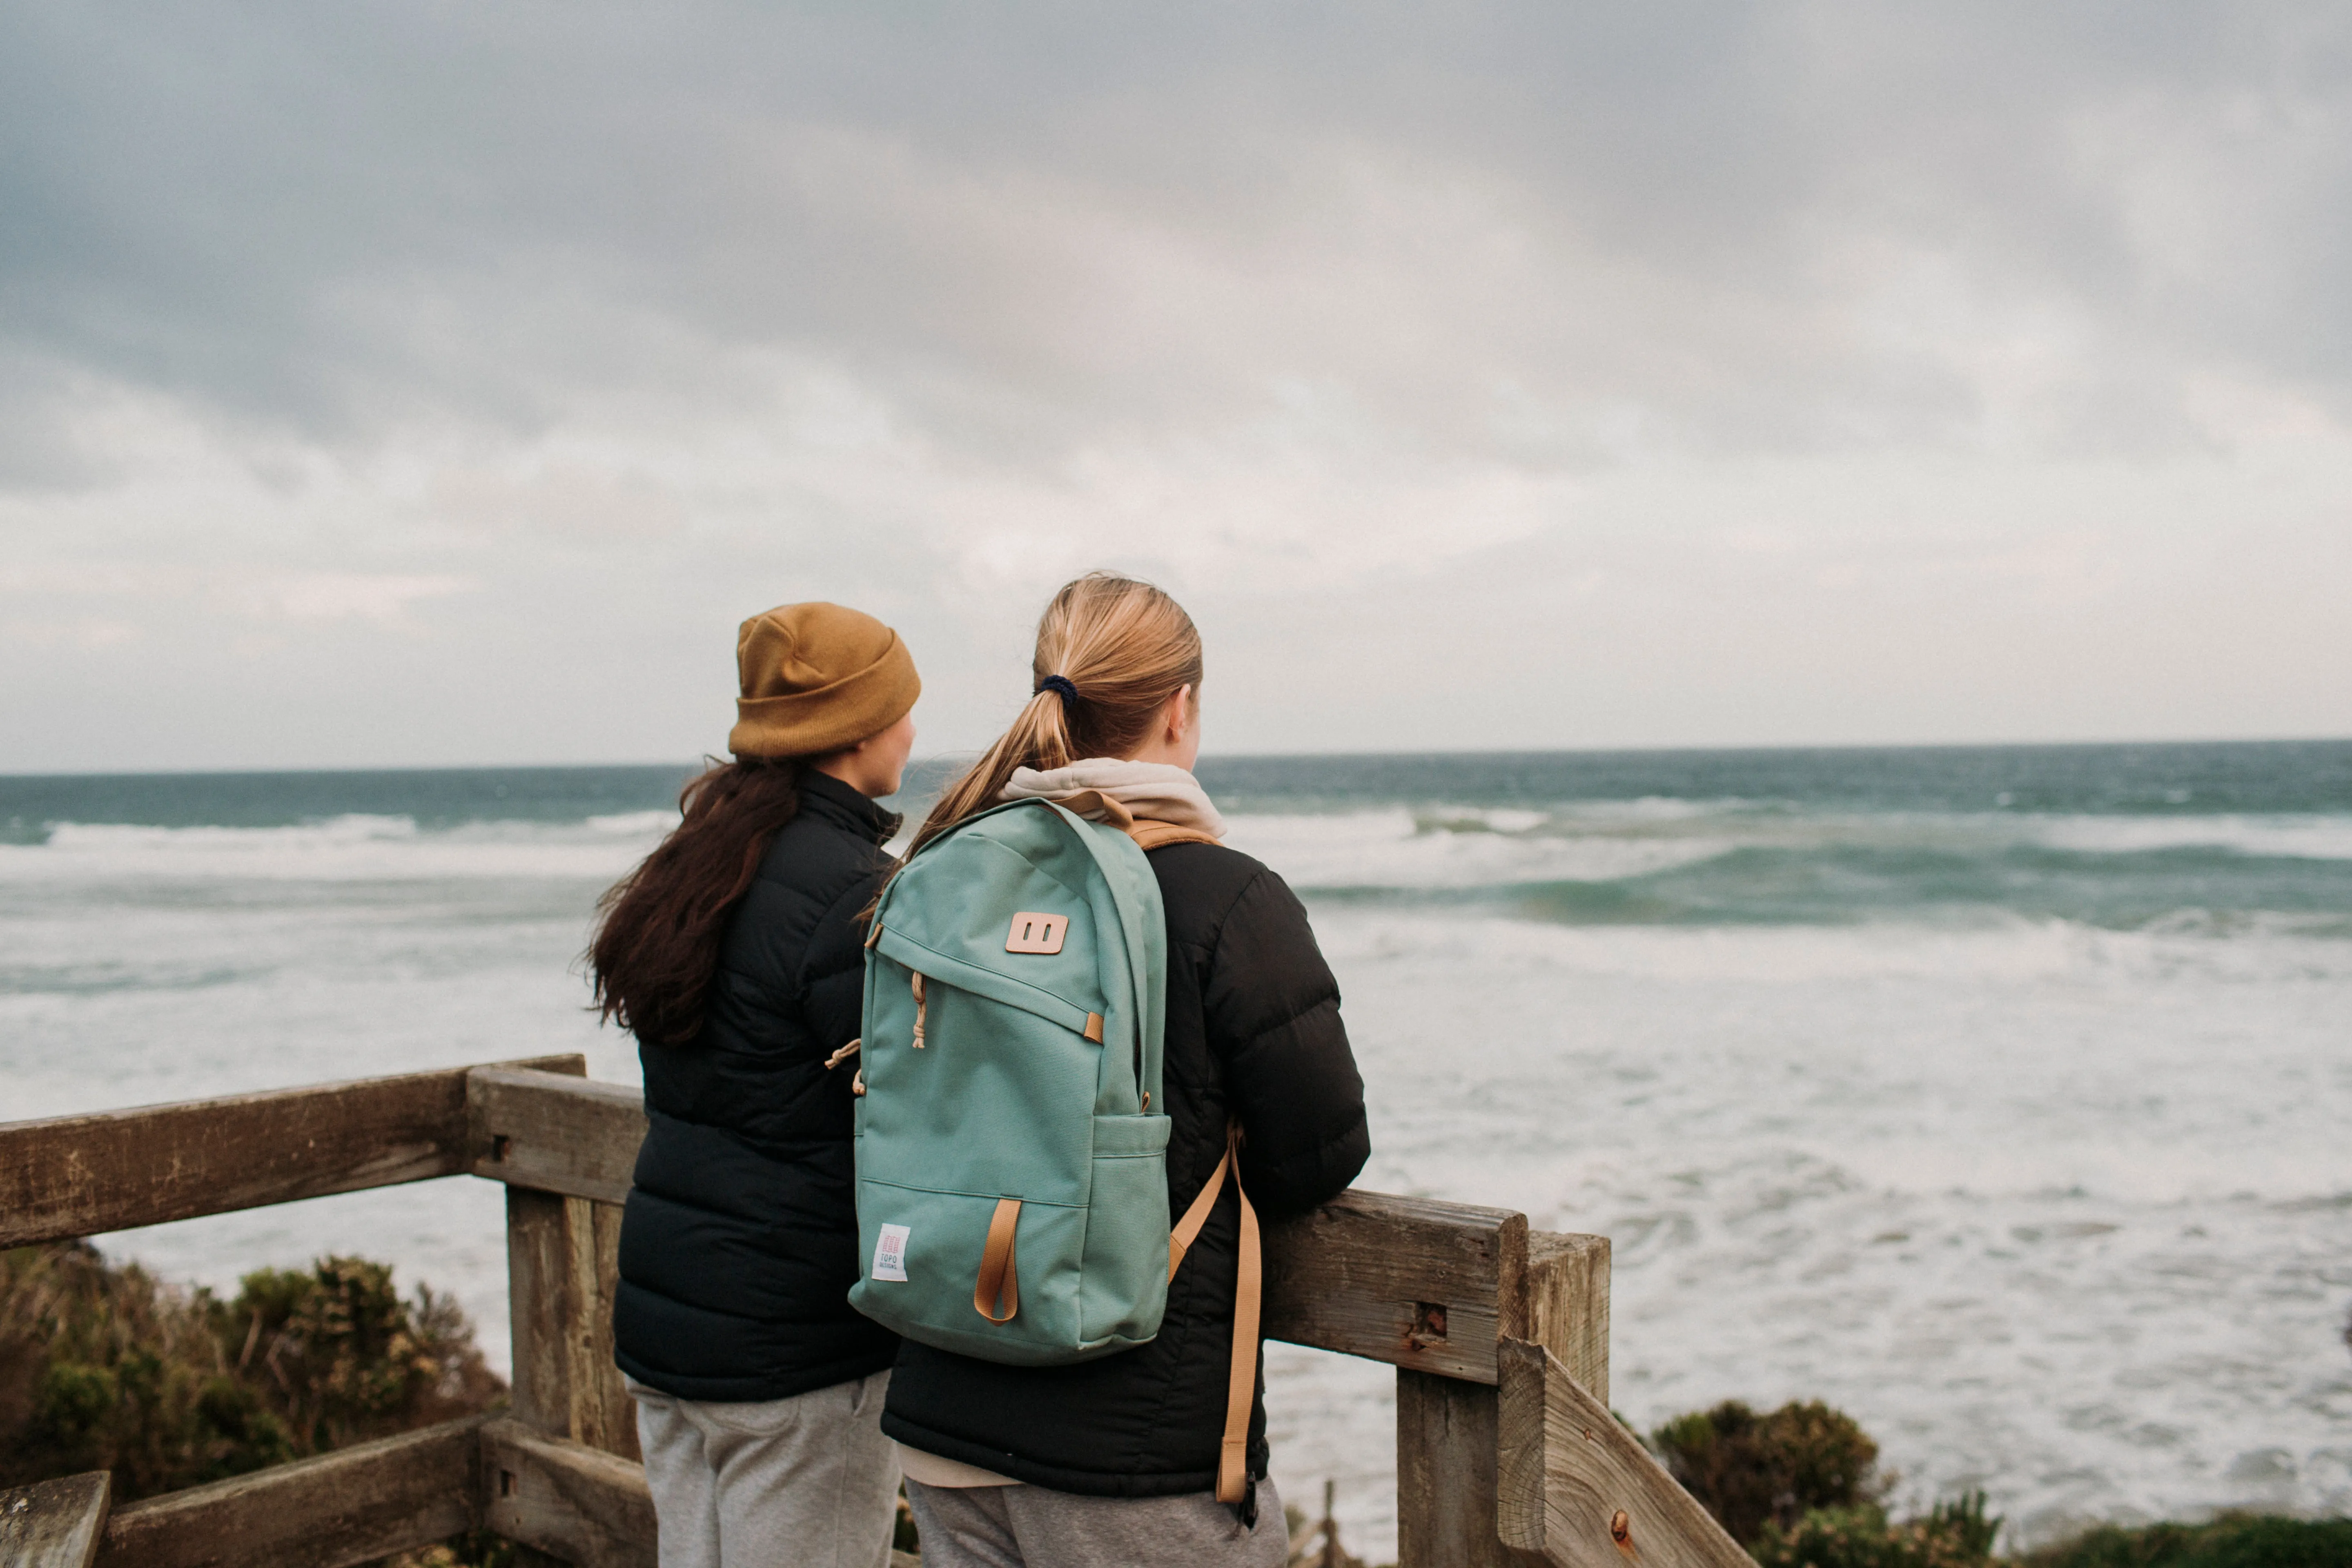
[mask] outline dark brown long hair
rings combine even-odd
[[[595,930],[587,954],[593,982],[593,1007],[604,1020],[616,1022],[646,1045],[681,1046],[692,1043],[700,1031],[727,919],[748,890],[769,844],[798,811],[802,759],[751,757],[714,764],[686,785],[680,795],[681,822],[639,866],[599,898]]]
[[[1203,669],[1202,641],[1192,621],[1172,597],[1156,586],[1111,572],[1097,571],[1064,585],[1042,615],[1033,660],[1033,684],[1058,676],[1076,690],[1075,701],[1051,689],[1037,690],[1005,733],[941,796],[912,840],[907,857],[966,817],[994,805],[1017,767],[1049,771],[1086,758],[1122,756],[1144,740],[1170,697],[1189,686],[1197,703]]]

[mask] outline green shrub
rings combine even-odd
[[[2305,1521],[2269,1516],[2227,1515],[2204,1524],[2162,1523],[2141,1527],[2098,1526],[2075,1538],[2016,1558],[2017,1568],[2342,1568],[2352,1563],[2352,1520]]]
[[[1764,1415],[1741,1402],[1731,1401],[1669,1421],[1653,1433],[1651,1441],[1676,1479],[1743,1544],[1758,1540],[1768,1522],[1790,1530],[1815,1510],[1855,1509],[1876,1501],[1880,1489],[1874,1477],[1878,1447],[1851,1417],[1819,1402],[1791,1403]]]
[[[244,1277],[239,1296],[232,1304],[205,1303],[225,1356],[235,1347],[236,1370],[266,1394],[274,1390],[271,1409],[291,1429],[302,1452],[322,1451],[488,1407],[503,1387],[484,1365],[466,1319],[452,1300],[421,1286],[414,1307],[398,1297],[388,1265],[331,1256],[306,1270],[260,1270]]]
[[[291,1441],[256,1393],[239,1390],[223,1365],[198,1299],[165,1289],[138,1267],[110,1268],[84,1243],[0,1252],[0,1482],[22,1482],[95,1468],[114,1470],[118,1496],[136,1497],[237,1473],[293,1455]]]
[[[136,1265],[110,1265],[86,1242],[0,1251],[0,1484],[16,1484],[100,1468],[114,1472],[117,1499],[129,1500],[250,1471],[271,1464],[488,1407],[504,1391],[474,1346],[471,1327],[449,1300],[421,1288],[413,1304],[396,1295],[386,1265],[331,1257],[308,1270],[263,1270],[246,1277],[234,1301],[163,1285]]]
[[[1760,1568],[1983,1568],[2001,1521],[1985,1517],[1985,1495],[1973,1491],[1957,1501],[1937,1504],[1926,1517],[1892,1524],[1877,1503],[1811,1510],[1793,1528],[1768,1522],[1751,1550]]]
[[[487,1531],[474,1531],[440,1543],[382,1560],[369,1568],[517,1568],[518,1552],[513,1542]],[[539,1556],[538,1561],[551,1563],[553,1559]]]

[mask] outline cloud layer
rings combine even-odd
[[[2352,668],[2335,625],[2352,542],[2352,21],[2321,6],[1869,6],[1005,8],[886,15],[842,7],[76,7],[33,5],[0,24],[0,768],[679,756],[724,733],[733,621],[777,600],[834,596],[893,617],[927,663],[930,742],[977,744],[1019,700],[1026,625],[1055,582],[1098,563],[1151,573],[1184,596],[1212,637],[1213,744],[1251,749],[1870,741],[2352,731]]]

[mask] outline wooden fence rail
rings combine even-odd
[[[578,1568],[643,1568],[655,1561],[654,1517],[637,1458],[633,1406],[613,1360],[610,1314],[620,1215],[646,1122],[636,1089],[585,1080],[583,1058],[565,1056],[0,1126],[0,1247],[70,1237],[364,1188],[469,1173],[507,1184],[513,1396],[502,1415],[466,1419],[107,1510],[97,1563],[168,1568],[287,1563],[337,1568],[483,1527]],[[1352,1191],[1310,1213],[1266,1226],[1265,1336],[1397,1366],[1400,1562],[1465,1568],[1544,1561],[1582,1568],[1734,1568],[1749,1561],[1607,1412],[1609,1247],[1606,1237],[1536,1233],[1513,1211]]]

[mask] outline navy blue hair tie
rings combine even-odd
[[[1041,679],[1034,689],[1033,695],[1051,690],[1060,695],[1065,702],[1073,702],[1078,700],[1078,692],[1073,682],[1064,676],[1057,674],[1051,674]]]

